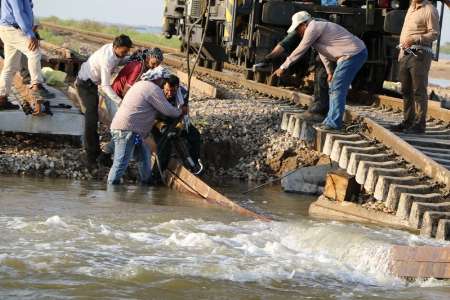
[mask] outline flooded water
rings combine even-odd
[[[269,188],[247,197],[237,197],[242,187],[228,186],[227,191],[246,203],[274,213],[280,221],[267,223],[246,219],[219,208],[202,203],[193,198],[162,188],[148,188],[132,187],[108,192],[103,183],[87,183],[2,177],[0,183],[0,299],[450,299],[450,286],[447,282],[434,280],[410,284],[387,274],[389,248],[394,244],[434,244],[438,243],[400,231],[360,225],[316,220],[307,217],[307,208],[312,198],[280,193],[277,188]]]

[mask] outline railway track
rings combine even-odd
[[[312,101],[311,96],[289,89],[270,86],[245,79],[242,73],[227,69],[221,72],[199,66],[195,69],[198,77],[207,76],[225,83],[236,84],[266,96],[286,101],[286,107],[281,126],[290,134],[315,145],[316,149],[326,154],[346,172],[355,177],[371,200],[376,209],[369,210],[360,204],[350,204],[345,207],[323,198],[312,205],[311,213],[315,215],[349,218],[354,220],[388,224],[395,227],[405,228],[432,237],[443,239],[450,239],[450,200],[448,193],[450,186],[450,111],[440,108],[438,104],[430,101],[428,115],[427,130],[425,134],[417,135],[395,134],[388,130],[389,126],[402,121],[402,100],[382,95],[376,95],[374,106],[348,106],[346,112],[347,122],[356,124],[357,132],[319,132],[315,136],[309,122],[302,119],[300,114]],[[112,37],[102,34],[86,32],[43,23],[44,27],[56,30],[74,33],[84,40],[99,44],[110,42]],[[164,48],[167,54],[165,62],[172,67],[180,69],[184,68],[184,58],[173,48]],[[156,45],[144,43],[135,43],[140,47],[151,47]]]

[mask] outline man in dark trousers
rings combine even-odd
[[[404,101],[404,120],[398,125],[392,128],[393,131],[403,131],[406,133],[419,134],[425,132],[428,103],[428,96],[427,92],[428,82],[428,76],[433,55],[432,50],[432,44],[437,38],[439,34],[439,18],[437,10],[432,3],[425,0],[413,0],[407,12],[400,37],[400,52],[399,56],[400,72],[400,79],[402,86],[402,90]]]
[[[321,125],[315,128],[325,130],[340,130],[343,125],[343,118],[345,109],[346,99],[350,85],[358,72],[367,60],[368,53],[364,42],[341,26],[334,23],[317,19],[313,19],[306,11],[302,11],[295,14],[292,18],[292,25],[287,32],[297,32],[302,38],[301,42],[275,73],[278,76],[282,76],[289,67],[307,53],[310,48],[314,48],[318,53],[326,69],[328,80],[330,84],[330,107],[327,116]],[[333,68],[333,63],[336,63],[336,68]]]
[[[122,100],[114,91],[111,86],[112,74],[117,67],[126,63],[128,54],[132,46],[132,41],[127,35],[120,35],[114,39],[114,43],[106,44],[89,57],[88,61],[84,62],[81,67],[75,83],[76,88],[81,101],[82,109],[85,116],[85,126],[84,145],[87,156],[87,161],[91,167],[97,163],[97,157],[101,154],[98,131],[98,120],[99,88],[115,103],[119,104]]]

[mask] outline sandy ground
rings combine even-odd
[[[433,61],[432,64],[430,72],[430,77],[440,79],[445,79],[450,80],[450,60],[444,60],[442,59],[437,62]]]

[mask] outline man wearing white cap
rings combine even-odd
[[[341,129],[347,94],[351,83],[367,59],[367,49],[363,41],[358,38],[339,25],[331,22],[313,19],[307,12],[303,11],[293,14],[291,27],[288,29],[288,33],[297,32],[302,38],[300,44],[285,61],[279,69],[275,71],[276,76],[281,76],[289,66],[302,57],[311,46],[318,52],[320,57],[326,68],[330,85],[330,107],[327,116],[320,127],[325,130]],[[332,62],[338,62],[336,67],[333,71]]]

